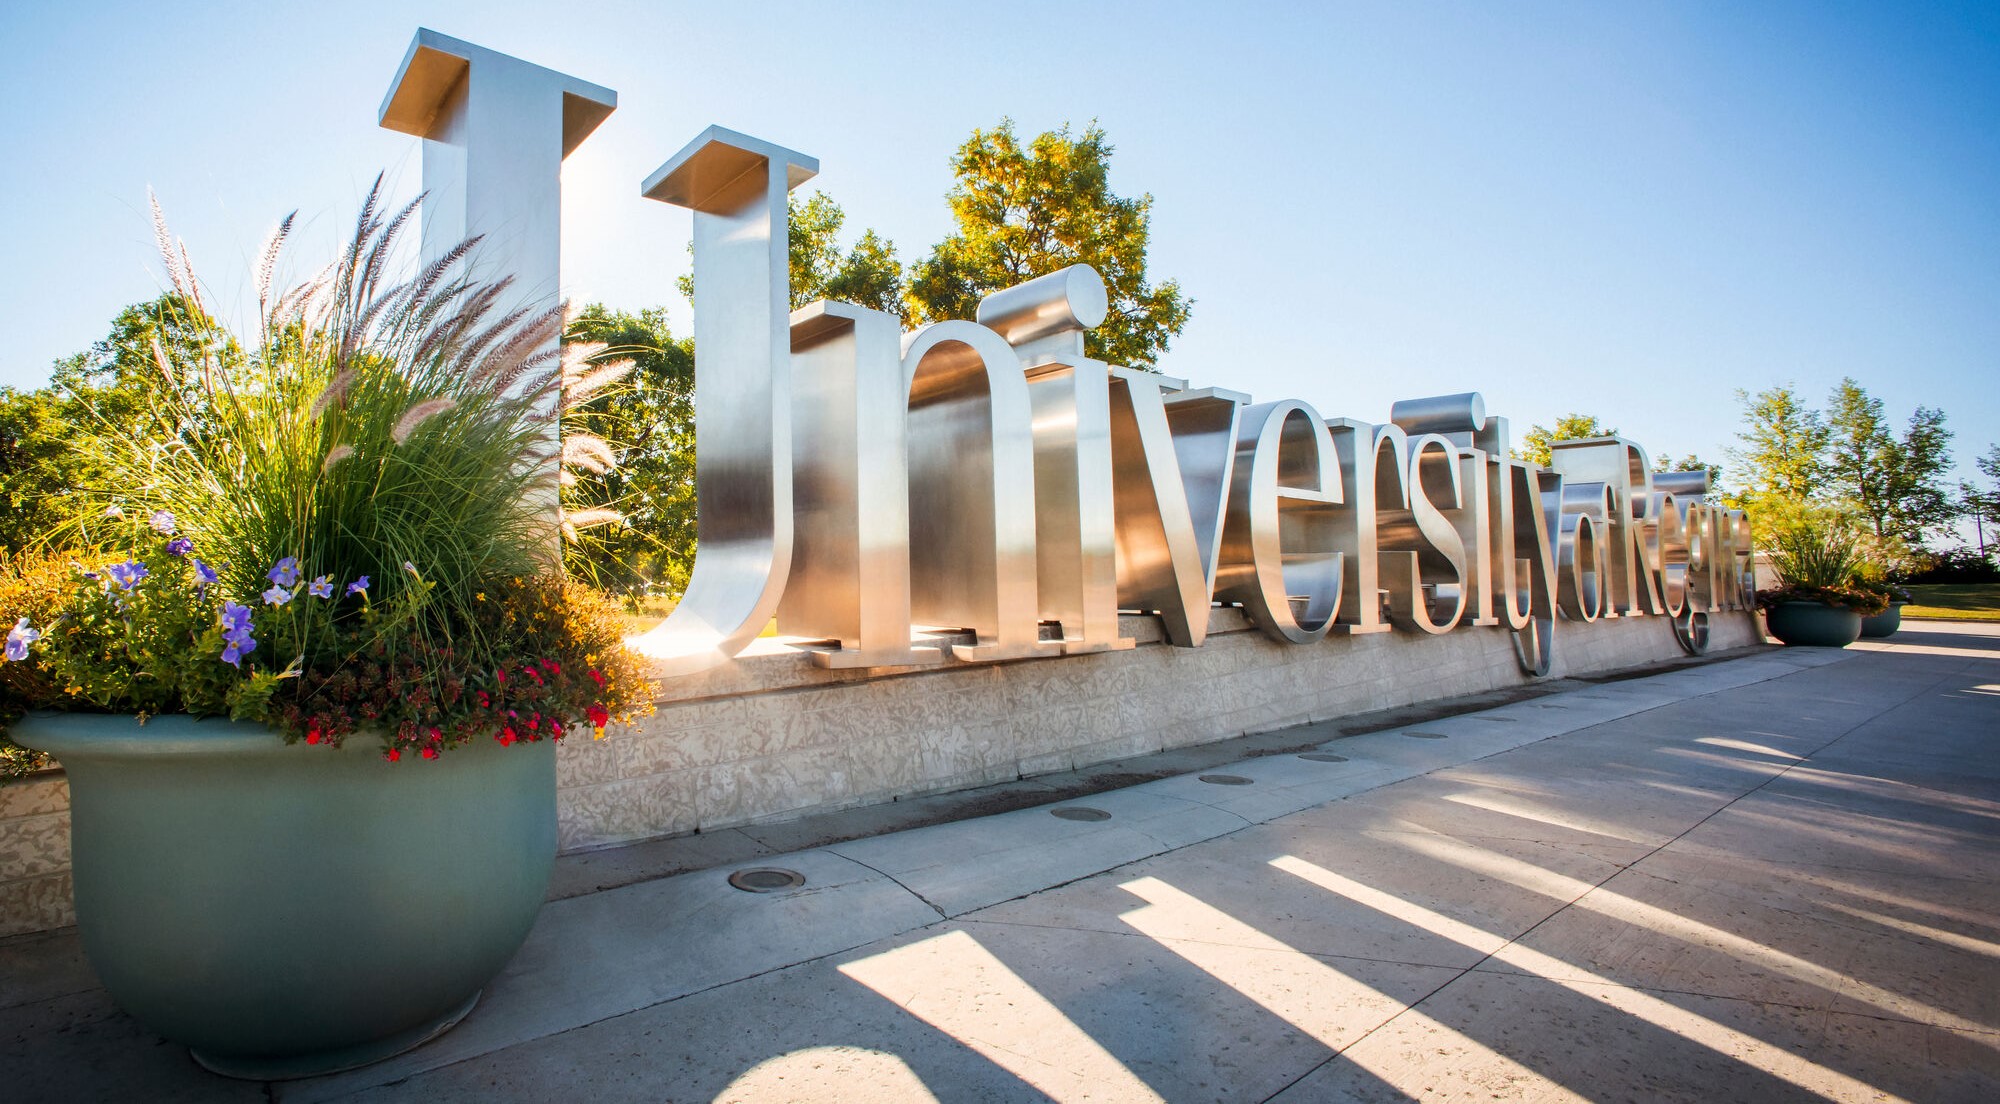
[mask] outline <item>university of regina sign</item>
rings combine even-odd
[[[822,667],[881,667],[993,661],[1124,649],[1119,611],[1157,612],[1172,645],[1201,646],[1214,602],[1236,605],[1272,640],[1308,646],[1334,631],[1444,633],[1465,625],[1509,630],[1524,671],[1547,673],[1560,622],[1653,616],[1692,653],[1705,648],[1709,612],[1746,609],[1752,598],[1750,527],[1743,513],[1709,502],[1708,473],[1654,473],[1641,446],[1617,437],[1556,443],[1547,469],[1511,457],[1508,426],[1475,392],[1396,402],[1385,424],[1326,416],[1301,400],[1267,401],[1086,358],[1083,337],[1108,311],[1102,279],[1081,264],[985,297],[975,319],[939,322],[905,334],[893,315],[833,301],[788,311],[787,193],[818,172],[813,157],[713,126],[649,176],[641,193],[693,211],[699,552],[686,596],[665,623],[629,642],[671,676],[730,660],[775,618],[781,634],[828,642],[807,652]],[[616,107],[611,91],[426,30],[418,32],[381,112],[382,125],[424,137],[425,250],[482,235],[482,262],[512,275],[525,297],[555,298],[562,159]]]

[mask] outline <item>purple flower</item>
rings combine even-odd
[[[346,594],[351,596],[358,593],[365,594],[370,584],[370,577],[364,574],[346,586]]]
[[[282,586],[274,585],[260,595],[267,605],[278,606],[284,605],[290,601],[296,592]]]
[[[110,519],[122,518],[124,513],[121,507],[114,503],[106,507],[103,512],[103,517]]]
[[[148,524],[154,531],[162,535],[172,535],[176,528],[176,520],[173,514],[169,511],[162,509],[154,512],[149,517]]]
[[[40,638],[41,633],[29,627],[28,617],[22,617],[6,636],[4,654],[5,660],[16,662],[24,661],[28,656],[29,647]]]
[[[126,563],[109,565],[106,570],[114,582],[123,590],[132,591],[138,583],[150,575],[146,565],[138,561],[128,560]]]
[[[220,658],[231,665],[240,667],[240,659],[256,649],[256,642],[252,634],[252,612],[250,608],[231,601],[225,601],[221,619],[226,646]]]
[[[314,579],[307,588],[309,593],[314,597],[324,599],[332,596],[334,588],[331,575],[323,575]]]
[[[195,577],[198,583],[204,586],[218,582],[218,575],[216,571],[199,559],[191,559]]]
[[[185,537],[176,537],[166,545],[167,554],[178,557],[187,555],[193,548],[192,541]]]
[[[247,636],[240,640],[230,639],[220,657],[222,661],[241,668],[240,659],[256,649],[257,643],[254,639]]]
[[[301,577],[297,557],[284,557],[267,574],[267,578],[278,587],[290,587],[297,583]]]
[[[418,570],[412,562],[408,561],[404,561],[402,565],[404,570],[413,576],[420,577]]]

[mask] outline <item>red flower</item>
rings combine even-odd
[[[594,668],[588,671],[590,677],[594,680],[600,689],[604,688],[606,681],[601,672]]]
[[[495,738],[504,746],[510,746],[518,739],[518,735],[512,726],[504,726],[500,733]]]
[[[305,741],[310,745],[315,745],[321,742],[321,734],[317,728],[308,730],[305,737]]]
[[[533,713],[525,726],[532,731],[538,729],[541,717],[540,712]]]
[[[605,726],[609,719],[608,711],[599,703],[594,703],[585,710],[594,731],[594,738],[602,738]]]
[[[496,669],[496,678],[498,682],[503,685],[506,681],[506,674],[504,669]]]
[[[390,762],[397,762],[400,758],[400,750],[392,748],[385,753],[384,758]]]
[[[427,746],[421,750],[422,757],[426,759],[434,759],[438,757],[438,752],[436,748]]]

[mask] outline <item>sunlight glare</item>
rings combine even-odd
[[[1161,1101],[1161,1097],[968,933],[954,931],[839,966],[843,973],[970,1048],[1057,1102],[1104,1101]]]
[[[1293,855],[1270,859],[1270,865],[1359,904],[1492,957],[1494,961],[1555,984],[1810,1091],[1837,1099],[1901,1100],[1856,1079],[1812,1062],[1787,1050],[1664,1001],[1395,896],[1357,882]]]
[[[1403,845],[1442,862],[1460,866],[1628,924],[1675,937],[1692,945],[1716,950],[1797,981],[1854,998],[1900,1017],[1912,1017],[1930,1025],[1991,1037],[1994,1027],[1971,1021],[1742,936],[1553,871],[1445,837],[1410,835],[1398,838]]]
[[[1426,1058],[1448,1068],[1477,1064],[1487,1078],[1503,1078],[1509,1088],[1531,1089],[1536,1100],[1583,1100],[1548,1079],[1464,1034],[1160,880],[1148,877],[1120,885],[1149,904],[1121,915],[1121,920],[1331,1049],[1340,1051],[1392,1020],[1407,1021],[1425,1039]],[[1349,1050],[1342,1056],[1391,1083],[1399,1069],[1375,1068]]]

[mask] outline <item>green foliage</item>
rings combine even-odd
[[[1553,442],[1619,435],[1616,428],[1602,426],[1596,416],[1570,412],[1558,418],[1553,428],[1535,425],[1522,437],[1520,445],[1512,450],[1514,457],[1545,468],[1551,466]]]
[[[845,221],[844,211],[829,195],[816,191],[804,197],[795,191],[788,196],[788,263],[791,310],[824,299],[842,301],[889,313],[906,321],[904,273],[894,244],[869,228],[843,255],[838,238]],[[677,279],[677,290],[692,302],[694,293],[691,273]]]
[[[618,382],[581,397],[563,416],[566,434],[587,433],[606,440],[618,456],[616,465],[597,472],[573,465],[573,482],[562,491],[565,507],[581,517],[593,506],[618,511],[623,522],[583,528],[569,545],[565,564],[577,575],[604,589],[633,595],[662,591],[678,594],[686,585],[696,549],[693,343],[673,337],[663,308],[628,313],[593,304],[582,309],[563,336],[567,353],[579,353],[593,366],[629,359],[633,369]]]
[[[893,244],[870,229],[843,255],[837,239],[846,217],[839,205],[823,192],[815,192],[802,203],[795,192],[790,201],[789,236],[792,310],[823,299],[851,303],[903,317],[904,275]]]
[[[1094,123],[1075,136],[1068,128],[1042,133],[1023,146],[1009,119],[990,130],[976,130],[951,159],[957,182],[948,197],[957,228],[911,274],[908,287],[909,314],[916,323],[975,316],[978,300],[988,294],[1079,262],[1092,265],[1106,281],[1111,308],[1105,321],[1085,336],[1089,355],[1113,363],[1150,369],[1187,322],[1192,307],[1176,280],[1150,284],[1147,272],[1151,195],[1122,199],[1109,190],[1109,160],[1113,150],[1103,129]]]
[[[531,740],[641,703],[631,657],[618,648],[617,616],[578,588],[539,576],[558,553],[551,508],[558,390],[587,390],[558,366],[559,311],[502,313],[507,284],[477,284],[459,274],[471,241],[401,282],[391,284],[387,264],[417,205],[385,213],[371,191],[351,242],[324,276],[272,299],[260,286],[261,341],[236,366],[222,365],[210,351],[156,353],[164,389],[92,454],[106,482],[85,490],[107,508],[74,518],[66,534],[91,543],[146,517],[152,533],[127,562],[80,581],[47,623],[33,659],[75,703],[119,712],[220,712],[273,724],[289,736],[333,743],[359,726],[378,730],[393,759],[406,749],[429,757],[480,732]],[[201,306],[193,276],[168,256],[179,303]],[[259,269],[270,272],[290,219],[273,238]],[[513,737],[514,708],[535,721]]]
[[[78,572],[68,555],[39,548],[31,551],[11,553],[0,559],[0,630],[47,625],[53,621]],[[4,730],[28,711],[58,708],[69,699],[63,687],[33,663],[0,662],[0,783],[46,766],[46,757],[10,743]]]
[[[1738,433],[1743,446],[1728,453],[1741,478],[1737,489],[1725,498],[1726,505],[1749,511],[1756,542],[1767,547],[1779,532],[1807,523],[1806,515],[1821,484],[1824,468],[1823,457],[1829,432],[1819,412],[1803,403],[1789,383],[1753,395],[1741,390],[1736,393],[1744,415],[1744,429]]]
[[[1879,613],[1889,605],[1889,596],[1882,590],[1857,584],[1866,566],[1860,538],[1851,521],[1839,513],[1823,511],[1809,514],[1777,531],[1768,548],[1783,585],[1777,589],[1758,593],[1759,607],[1768,608],[1782,601],[1811,601],[1854,609],[1865,614]]]
[[[1851,377],[1836,386],[1827,423],[1829,430],[1825,469],[1831,491],[1843,498],[1868,525],[1878,545],[1912,548],[1948,525],[1957,511],[1945,481],[1951,466],[1949,444],[1952,434],[1944,425],[1943,411],[1918,406],[1900,439],[1888,426],[1881,401],[1868,395]]]
[[[186,384],[167,379],[153,350],[154,342],[175,363],[210,363],[217,372],[234,372],[242,362],[242,350],[198,305],[171,291],[150,302],[128,306],[113,320],[109,333],[86,351],[57,362],[49,386],[29,391],[0,388],[0,550],[17,551],[39,542],[64,521],[83,511],[84,488],[107,486],[106,474],[95,459],[102,450],[102,439],[148,417],[166,401],[186,399]]]
[[[1961,503],[1964,513],[1976,519],[1983,525],[1990,524],[2000,528],[2000,445],[1989,445],[1988,452],[1975,460],[1976,467],[1990,481],[1985,487],[1969,482],[1961,482],[1959,486]]]

